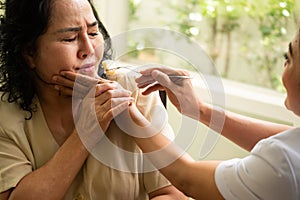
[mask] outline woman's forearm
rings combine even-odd
[[[17,186],[12,192],[9,199],[11,200],[18,199],[26,200],[27,199],[32,199],[55,200],[62,199],[65,195],[68,189],[81,168],[86,159],[89,154],[82,143],[77,133],[73,132],[65,142],[54,155],[45,165],[38,169],[27,175],[21,180]]]

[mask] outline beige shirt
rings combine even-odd
[[[171,184],[157,171],[153,171],[141,173],[129,173],[133,168],[135,172],[143,172],[145,162],[140,150],[131,138],[120,130],[114,121],[110,125],[107,133],[109,140],[105,140],[100,142],[95,149],[95,154],[90,155],[68,191],[64,199],[110,200],[139,200],[148,199],[148,193]],[[0,193],[16,186],[19,181],[27,174],[43,166],[54,154],[58,150],[59,146],[53,137],[47,125],[41,108],[37,100],[37,110],[29,121],[24,118],[28,117],[28,113],[20,109],[17,104],[0,101]],[[119,81],[123,87],[127,88],[133,91],[133,95],[137,100],[137,104],[142,113],[149,118],[151,114],[153,106],[157,104],[161,104],[158,94],[147,96],[141,95],[139,90],[135,90],[135,84],[132,78],[117,76],[114,79]],[[167,125],[163,131],[166,134],[172,134],[172,130]],[[129,169],[128,171],[123,169]]]

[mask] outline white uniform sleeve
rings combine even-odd
[[[235,159],[223,162],[216,168],[215,179],[218,189],[225,199],[249,200],[256,199],[276,200],[289,199],[300,199],[296,191],[299,191],[294,171],[294,167],[287,151],[284,147],[280,146],[280,142],[272,140],[263,140],[258,143],[252,151],[250,155],[242,159]]]

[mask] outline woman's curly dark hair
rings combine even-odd
[[[32,102],[36,92],[34,80],[32,74],[31,69],[26,62],[23,56],[23,52],[29,50],[34,53],[36,42],[39,36],[46,32],[51,14],[51,0],[6,0],[6,2],[1,4],[2,9],[5,9],[5,13],[1,16],[0,23],[0,91],[3,92],[1,99],[2,101],[6,94],[8,94],[7,98],[8,102],[12,103],[14,102],[20,105],[23,110],[30,112],[30,119],[37,106]],[[99,23],[99,28],[105,40],[105,49],[103,59],[111,59],[112,54],[111,45],[111,40],[109,35],[103,24],[101,22],[95,8],[90,0],[87,0],[90,4],[93,10],[95,16]]]

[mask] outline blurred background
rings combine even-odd
[[[115,36],[129,30],[152,27],[166,28],[184,34],[198,43],[207,53],[215,64],[218,73],[224,78],[237,81],[261,86],[283,92],[284,90],[281,83],[281,74],[283,67],[283,55],[286,51],[288,42],[292,39],[300,23],[300,16],[299,1],[289,0],[202,0],[171,0],[167,1],[155,0],[148,1],[144,0],[94,0],[102,18],[112,36]],[[142,48],[152,41],[137,41],[131,38],[128,38],[125,45],[129,53],[124,60],[145,59],[155,62],[166,62],[166,56],[161,52]],[[179,66],[183,66],[181,62],[177,62]]]

